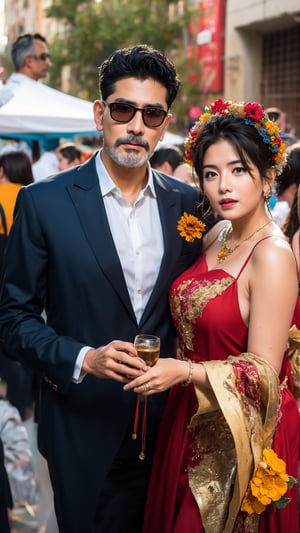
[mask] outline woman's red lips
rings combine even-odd
[[[228,208],[233,206],[233,205],[237,203],[237,201],[233,199],[229,198],[225,199],[223,199],[220,201],[220,205],[224,208],[228,207]]]

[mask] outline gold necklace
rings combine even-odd
[[[267,226],[267,225],[271,223],[271,220],[270,220],[264,224],[244,239],[236,244],[233,248],[230,248],[227,244],[227,240],[229,236],[232,231],[232,228],[231,223],[225,228],[224,229],[220,236],[221,238],[222,246],[219,252],[218,253],[217,258],[218,262],[222,262],[238,248],[239,248],[242,243],[249,240],[257,233]]]

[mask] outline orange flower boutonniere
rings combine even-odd
[[[279,509],[284,508],[290,502],[290,498],[285,497],[286,491],[296,483],[296,479],[286,473],[286,465],[284,461],[278,457],[276,453],[271,449],[264,449],[261,460],[254,476],[251,480],[242,503],[241,510],[251,514],[255,513],[260,514],[264,511],[267,505],[271,504]]]
[[[187,242],[194,242],[195,239],[201,239],[202,235],[206,228],[206,225],[200,220],[197,217],[184,212],[178,222],[177,228],[181,237],[184,237]]]

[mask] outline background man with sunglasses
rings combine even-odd
[[[27,33],[19,36],[12,45],[11,50],[11,56],[15,71],[8,79],[6,83],[0,90],[0,106],[7,102],[13,95],[17,87],[21,84],[32,80],[36,81],[47,77],[49,69],[51,65],[51,60],[45,37],[38,33]]]
[[[201,251],[201,241],[187,242],[178,234],[177,223],[184,212],[195,214],[198,195],[194,188],[151,169],[148,161],[171,121],[170,109],[179,89],[179,83],[174,66],[164,54],[145,45],[117,50],[100,66],[100,99],[93,104],[96,128],[103,133],[103,148],[82,165],[21,190],[17,201],[15,221],[11,232],[0,311],[0,334],[9,352],[40,372],[42,385],[39,419],[39,446],[48,463],[54,491],[56,512],[61,533],[141,533],[145,497],[155,441],[166,397],[162,394],[152,395],[145,411],[144,397],[123,390],[124,383],[148,369],[138,356],[132,343],[137,333],[155,334],[161,338],[161,356],[175,356],[176,340],[168,303],[168,290],[173,279],[193,262]],[[48,317],[45,324],[40,316],[44,308]],[[145,443],[145,460],[138,458]],[[132,439],[133,428],[137,430],[137,439]]]

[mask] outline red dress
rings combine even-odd
[[[236,355],[247,351],[247,340],[248,330],[241,316],[238,300],[238,280],[253,252],[253,249],[236,279],[221,268],[208,272],[204,253],[196,263],[174,281],[170,290],[170,300],[173,317],[178,333],[179,356],[192,359],[198,362],[213,359],[225,360],[229,354]],[[152,471],[145,514],[143,533],[201,533],[203,529],[198,508],[188,484],[188,476],[186,468],[190,461],[189,446],[190,433],[187,427],[197,407],[197,403],[193,385],[184,388],[179,384],[171,389],[161,427]],[[282,392],[281,418],[277,426],[272,447],[286,463],[288,473],[296,478],[297,474],[300,436],[299,415],[296,403],[289,389],[285,388]],[[285,509],[278,511],[270,504],[260,518],[260,533],[281,533],[285,531],[292,533],[298,533],[298,514],[297,489],[295,485],[287,494],[292,500]],[[289,360],[285,358],[280,378],[281,382],[287,374],[290,380]]]

